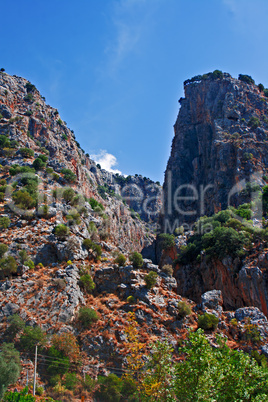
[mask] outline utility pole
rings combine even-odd
[[[35,358],[34,373],[34,378],[33,391],[33,395],[35,395],[36,385],[36,376],[37,360],[37,346],[36,344],[35,351]]]

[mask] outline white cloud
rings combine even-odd
[[[139,50],[143,42],[143,39],[146,34],[148,29],[152,26],[153,22],[152,13],[160,0],[119,0],[114,3],[112,14],[112,19],[114,27],[114,34],[111,38],[106,49],[109,59],[108,67],[111,73],[116,72],[118,68],[128,55]]]
[[[122,174],[121,171],[112,168],[114,167],[118,164],[117,159],[115,156],[109,153],[105,150],[100,150],[98,154],[91,155],[91,158],[97,163],[101,165],[101,169],[102,168],[106,170],[115,174],[116,173]]]

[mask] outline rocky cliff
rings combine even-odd
[[[16,386],[19,390],[26,385],[26,369],[32,381],[34,355],[25,343],[35,332],[41,336],[43,348],[38,353],[38,384],[42,384],[47,394],[61,400],[74,400],[83,393],[90,401],[100,383],[93,381],[98,375],[113,372],[121,376],[128,368],[128,359],[135,347],[142,345],[142,360],[146,361],[153,342],[166,340],[174,348],[173,359],[179,359],[178,346],[182,344],[190,329],[194,330],[200,325],[199,316],[207,311],[217,317],[214,330],[228,339],[227,344],[231,347],[247,350],[252,346],[253,338],[249,330],[249,319],[254,330],[254,348],[268,356],[268,336],[266,282],[267,252],[257,233],[250,229],[252,249],[243,265],[230,256],[222,260],[207,260],[202,252],[200,262],[191,259],[183,264],[174,261],[191,236],[181,234],[175,239],[162,237],[163,249],[160,267],[132,252],[147,249],[148,255],[157,253],[154,242],[161,202],[161,185],[139,175],[125,177],[109,173],[97,166],[81,148],[73,133],[62,120],[57,110],[48,105],[33,84],[23,78],[0,73],[0,343],[11,340],[20,352],[22,371]],[[256,165],[264,167],[265,150],[253,154],[253,148],[258,150],[261,135],[265,136],[265,119],[258,115],[258,127],[249,126],[250,116],[244,117],[243,142],[231,129],[235,123],[234,117],[247,110],[242,108],[230,120],[231,113],[218,118],[231,130],[214,143],[213,137],[214,117],[223,113],[223,106],[215,111],[213,97],[221,87],[221,98],[227,104],[225,91],[237,81],[226,74],[220,79],[199,80],[186,85],[186,100],[182,101],[185,123],[178,123],[184,130],[185,137],[178,148],[174,137],[169,167],[172,171],[171,182],[166,172],[165,197],[167,202],[167,189],[191,180],[194,185],[207,184],[211,179],[215,186],[221,176],[217,170],[214,176],[201,152],[213,157],[213,163],[227,168],[225,157],[218,161],[214,154],[218,140],[222,150],[235,149],[235,141],[242,141],[241,146],[252,143],[252,148],[245,148],[253,156],[240,166],[241,178],[246,177]],[[258,99],[263,107],[267,106],[262,94],[254,87],[238,82],[238,92],[243,90],[252,104]],[[70,340],[80,364],[75,364],[69,353]],[[77,380],[72,389],[67,387],[67,374]],[[211,121],[203,116],[206,103],[210,105]],[[238,246],[244,239],[249,249],[249,238],[242,233],[238,240]],[[176,166],[174,156],[184,157],[180,166]],[[209,329],[208,338],[212,345],[215,337]],[[168,218],[177,219],[176,213],[167,211]],[[203,87],[201,100],[196,100],[197,93]],[[67,357],[70,364],[67,368],[62,364]],[[213,187],[210,196],[219,197]],[[64,348],[54,342],[66,342]],[[214,93],[211,98],[207,93],[208,88]],[[194,115],[195,108],[200,108],[198,116]],[[231,186],[233,165],[229,173]],[[253,144],[251,135],[257,138]],[[213,131],[207,134],[206,128]]]
[[[161,187],[146,178],[129,176],[125,178],[111,173],[99,168],[81,148],[73,133],[61,119],[58,111],[45,103],[45,99],[40,94],[36,87],[24,78],[9,75],[5,73],[0,73],[0,135],[5,136],[10,145],[2,143],[0,159],[3,174],[6,176],[10,166],[15,165],[22,167],[31,167],[34,159],[41,155],[47,155],[46,171],[41,168],[38,172],[40,183],[38,188],[46,188],[46,194],[49,198],[50,208],[55,208],[51,195],[53,189],[68,186],[68,181],[64,180],[62,172],[67,168],[75,175],[71,187],[78,193],[87,198],[93,197],[106,207],[106,221],[104,231],[112,233],[113,241],[118,245],[129,250],[133,249],[139,251],[153,240],[148,227],[138,217],[136,211],[146,220],[152,222],[158,218],[159,202],[161,208]],[[24,155],[20,150],[26,148],[30,148],[34,154]],[[151,220],[143,205],[148,206],[147,211],[152,211]],[[62,211],[57,210],[57,215],[62,215]],[[127,202],[131,205],[132,210],[128,209]],[[138,180],[137,187],[132,183]],[[128,197],[123,204],[125,194]],[[11,183],[11,177],[6,180]],[[139,191],[138,198],[135,191]],[[63,219],[59,216],[59,220]]]
[[[263,91],[263,86],[256,86],[253,80],[244,81],[232,78],[228,73],[217,72],[195,77],[184,82],[185,97],[179,100],[181,107],[174,128],[174,136],[171,153],[167,166],[163,188],[164,194],[164,203],[162,225],[162,231],[173,232],[175,228],[183,223],[191,225],[199,216],[211,214],[230,205],[237,205],[249,199],[245,194],[251,184],[262,182],[262,178],[267,178],[268,160],[267,156],[268,144],[268,100]]]

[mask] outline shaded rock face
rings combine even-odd
[[[162,231],[173,232],[175,228],[183,223],[191,224],[202,215],[210,215],[221,209],[225,209],[229,204],[236,205],[248,200],[247,196],[239,193],[248,181],[255,182],[261,181],[261,177],[266,174],[268,163],[267,153],[268,149],[268,122],[267,118],[268,106],[267,100],[255,85],[249,85],[232,77],[224,72],[222,79],[207,79],[185,85],[185,98],[180,100],[181,106],[174,128],[175,135],[173,140],[171,153],[167,166],[163,188],[164,197],[163,215],[161,221]],[[252,117],[258,119],[253,122]]]
[[[184,297],[190,297],[198,303],[203,302],[202,295],[205,292],[212,291],[216,288],[221,292],[223,300],[223,308],[226,310],[231,309],[231,310],[247,306],[254,306],[260,309],[264,314],[268,315],[268,295],[267,291],[268,281],[268,276],[267,267],[260,268],[256,266],[244,266],[240,269],[238,260],[233,260],[229,257],[221,261],[215,260],[207,262],[204,260],[199,264],[191,264],[183,266],[176,266],[175,277],[178,283],[177,292]]]
[[[115,176],[114,178],[117,183],[119,183],[119,190],[122,197],[132,210],[139,214],[140,218],[146,222],[157,223],[159,218],[159,213],[162,207],[162,188],[159,184],[154,182],[148,178],[138,175],[134,176],[129,176],[126,178]]]

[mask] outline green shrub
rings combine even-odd
[[[118,402],[121,400],[121,396],[122,380],[114,374],[109,374],[107,377],[101,376],[98,377],[99,388],[97,390],[94,395],[98,399],[96,400],[111,402]]]
[[[9,174],[12,176],[14,176],[20,173],[35,173],[35,169],[28,166],[22,166],[22,167],[16,164],[13,164],[9,169]]]
[[[8,246],[6,244],[2,243],[0,243],[0,257],[1,259],[8,250]]]
[[[32,149],[28,148],[20,148],[19,151],[24,158],[30,158],[34,156],[34,151]]]
[[[24,190],[19,190],[15,192],[12,194],[12,198],[16,206],[18,206],[20,209],[27,210],[34,208],[36,205],[36,201],[27,191],[23,189]]]
[[[88,230],[88,231],[90,234],[91,235],[97,232],[97,229],[95,224],[92,220],[90,223],[89,221]]]
[[[88,327],[95,322],[97,322],[99,318],[97,313],[95,310],[88,307],[81,307],[79,311],[78,318],[79,321],[84,328]]]
[[[55,346],[51,346],[48,350],[49,361],[49,365],[47,368],[47,372],[48,372],[50,376],[52,376],[50,383],[55,386],[60,380],[60,375],[61,375],[65,374],[68,370],[70,366],[70,359],[65,355],[64,355],[63,351],[58,350]]]
[[[81,209],[83,208],[84,213],[88,212],[87,211],[87,209],[84,209],[85,199],[82,194],[77,194],[71,201],[71,205],[76,206],[82,207]],[[80,212],[82,212],[81,210]]]
[[[5,336],[7,336],[10,340],[14,340],[17,334],[24,330],[25,326],[25,324],[24,322],[18,314],[15,314],[9,317],[8,316],[9,325],[7,328],[5,332]]]
[[[5,198],[5,194],[2,192],[0,192],[0,202],[3,202]]]
[[[124,266],[126,262],[126,258],[122,253],[120,254],[115,258],[114,262],[120,266]]]
[[[255,359],[260,367],[267,369],[268,365],[267,360],[264,354],[258,354],[260,353],[256,350],[252,350],[251,352],[251,356]]]
[[[93,247],[92,247],[94,252],[96,253],[97,257],[100,257],[102,253],[102,249],[100,245],[93,243]]]
[[[60,177],[60,175],[56,173],[52,173],[54,174],[52,176],[54,181],[58,181]]]
[[[223,76],[223,72],[220,70],[214,70],[212,73],[212,78],[217,79],[219,78],[220,80]]]
[[[191,307],[186,302],[182,301],[180,303],[179,301],[177,308],[178,312],[178,316],[179,318],[183,318],[191,314]]]
[[[160,248],[164,250],[168,249],[174,246],[175,244],[175,239],[174,235],[165,233],[163,233],[158,236],[158,237]]]
[[[19,255],[21,264],[23,264],[27,261],[28,257],[27,253],[25,249],[23,249],[19,251]]]
[[[255,83],[254,79],[250,76],[249,75],[239,74],[238,79],[248,84],[254,85]]]
[[[261,92],[265,89],[264,88],[263,84],[259,83],[261,84],[258,84],[258,87]]]
[[[93,281],[91,276],[87,273],[86,273],[80,277],[79,284],[87,293],[92,293],[95,288],[95,283]]]
[[[38,213],[39,215],[45,217],[43,218],[47,218],[49,214],[49,206],[46,204],[42,205],[42,206],[38,208]]]
[[[103,213],[103,210],[99,205],[94,208],[94,212],[100,215],[101,217]]]
[[[20,373],[20,361],[19,352],[15,350],[13,343],[8,344],[3,342],[1,346],[0,359],[0,398],[1,401],[8,386],[15,383],[19,377]],[[11,401],[15,399],[6,399],[5,397],[6,402],[7,400]]]
[[[251,325],[250,318],[246,324],[245,324],[243,333],[242,334],[242,339],[254,343],[252,344],[257,344],[261,342],[261,338],[260,331],[257,324],[252,324]]]
[[[141,268],[143,265],[143,259],[141,254],[135,251],[136,252],[131,253],[129,257],[130,261],[131,261],[134,268]]]
[[[219,338],[217,347],[211,346],[200,328],[195,332],[190,332],[189,337],[185,345],[180,351],[185,357],[176,365],[175,384],[175,400],[182,401],[217,401],[221,402],[240,401],[267,401],[268,389],[268,372],[257,364],[247,353],[229,348],[224,341]]]
[[[71,209],[66,217],[67,221],[68,220],[69,225],[73,225],[75,224],[79,225],[81,224],[81,220],[79,212],[75,209],[72,209],[72,211]]]
[[[260,126],[261,125],[260,120],[256,117],[254,117],[252,116],[249,121],[248,124],[248,125],[254,129]]]
[[[35,159],[33,163],[33,166],[37,171],[42,169],[46,166],[46,162],[45,162],[39,157]]]
[[[26,261],[24,265],[29,267],[29,269],[34,269],[35,267],[35,266],[34,262],[30,259]]]
[[[4,135],[0,135],[0,149],[7,148],[11,147],[10,146],[10,141],[8,137]]]
[[[253,212],[252,214],[252,209],[250,204],[242,204],[236,209],[234,209],[234,213],[242,218],[246,220],[250,220],[252,218]]]
[[[0,228],[5,229],[9,227],[11,222],[9,218],[10,217],[5,216],[1,216],[3,217],[0,217]]]
[[[246,238],[244,233],[242,232],[239,233],[232,228],[221,227],[217,227],[211,233],[206,233],[203,237],[203,244],[207,254],[213,256],[220,258],[224,258],[227,254],[234,258],[241,256],[244,254],[243,248]]]
[[[79,383],[79,379],[77,377],[76,373],[72,373],[68,372],[69,373],[66,373],[63,383],[64,386],[69,390],[74,390]]]
[[[46,168],[46,173],[49,174],[53,174],[54,171],[53,168],[49,167]]]
[[[265,215],[268,211],[268,185],[265,185],[262,190],[263,190],[262,198],[263,210],[263,211]]]
[[[84,239],[82,244],[83,246],[87,251],[91,249],[92,248],[92,244],[93,244],[92,240],[88,238],[87,238],[85,239]]]
[[[268,89],[265,88],[263,91],[266,98],[267,96],[268,98]]]
[[[88,374],[85,374],[84,379],[82,382],[83,389],[89,392],[92,392],[96,387],[96,380],[92,379]]]
[[[104,206],[95,199],[91,197],[89,200],[89,203],[92,209],[95,210],[96,207],[100,207],[102,211],[103,209],[104,211]]]
[[[60,237],[66,237],[69,233],[69,229],[66,225],[62,224],[60,224],[55,227],[54,232],[55,236]]]
[[[131,295],[127,297],[127,302],[130,304],[135,304],[136,302],[136,300],[134,296]]]
[[[17,149],[19,145],[19,142],[15,140],[12,140],[10,143],[10,147],[14,149],[16,148]]]
[[[32,327],[26,326],[23,333],[21,336],[20,341],[20,347],[24,350],[28,352],[34,352],[35,348],[36,344],[37,345],[41,348],[45,346],[46,340],[46,335],[39,326]]]
[[[63,192],[63,199],[67,202],[71,202],[72,200],[75,195],[75,191],[71,188],[66,188]]]
[[[206,330],[215,330],[217,327],[219,320],[215,315],[207,313],[198,316],[198,327],[203,329]]]
[[[38,396],[42,396],[44,393],[44,388],[41,386],[37,386],[36,389],[36,395]]]
[[[76,175],[69,169],[64,168],[64,169],[61,170],[62,175],[63,173],[64,180],[70,183],[74,183],[77,179]]]
[[[88,239],[84,239],[83,244],[83,245],[89,252],[90,248],[94,252],[96,253],[97,257],[100,257],[102,253],[102,249],[101,246],[95,243],[91,240],[87,238]]]
[[[146,285],[146,286],[148,289],[152,289],[156,284],[158,275],[157,274],[156,272],[152,271],[150,271],[147,275],[146,274],[144,278]]]
[[[169,276],[172,276],[173,274],[173,270],[172,265],[168,264],[164,265],[162,268],[162,272],[163,272]]]
[[[17,271],[17,263],[13,256],[8,256],[8,257],[0,259],[0,272],[1,276],[9,276],[13,273],[16,273]]]
[[[27,91],[27,93],[32,92],[34,92],[36,89],[35,85],[29,82],[27,82],[25,86]]]

